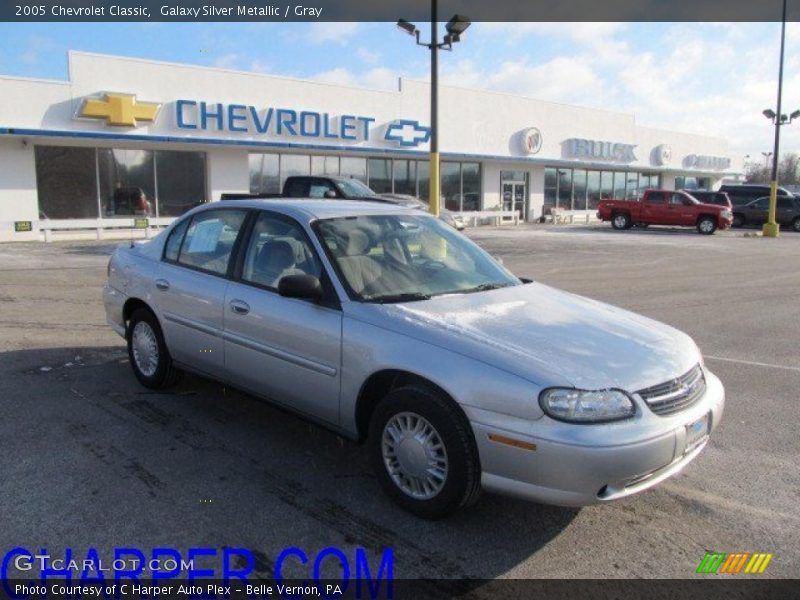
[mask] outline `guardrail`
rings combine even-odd
[[[98,241],[104,239],[104,233],[113,230],[139,230],[144,232],[145,238],[149,238],[151,233],[157,228],[165,227],[172,223],[175,217],[147,218],[147,227],[137,227],[137,220],[144,218],[142,217],[124,218],[86,219],[71,219],[67,221],[51,220],[42,220],[38,222],[38,230],[44,233],[45,242],[52,242],[54,232],[76,232],[90,230],[95,230]]]
[[[457,213],[465,220],[465,225],[467,220],[471,220],[471,226],[475,226],[478,219],[493,219],[495,226],[506,224],[518,225],[520,220],[518,211],[508,211],[486,210],[484,211],[465,211]]]

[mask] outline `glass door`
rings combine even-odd
[[[516,211],[523,222],[526,218],[526,186],[525,182],[504,182],[502,185],[502,211]]]

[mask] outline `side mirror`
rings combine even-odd
[[[281,278],[278,284],[278,293],[285,297],[307,299],[316,301],[320,299],[323,293],[322,286],[318,278],[307,274],[297,274],[295,275],[288,275]]]
[[[323,193],[324,198],[329,199],[333,199],[337,198],[337,193],[332,190],[328,190]]]

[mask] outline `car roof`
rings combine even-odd
[[[397,204],[377,201],[361,200],[341,200],[302,198],[272,199],[257,199],[225,200],[204,204],[200,210],[218,208],[234,208],[266,209],[293,217],[300,221],[310,222],[314,220],[343,217],[379,215],[406,215],[413,211],[414,215],[427,215],[423,211]]]

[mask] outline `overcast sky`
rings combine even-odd
[[[760,111],[775,106],[780,23],[622,23],[475,23],[453,53],[443,53],[441,64],[442,81],[465,86],[513,93],[541,99],[634,113],[639,124],[726,137],[729,141],[735,161],[747,154],[762,161],[761,152],[772,150],[773,130]],[[390,23],[261,23],[227,24],[187,23],[75,24],[1,23],[0,28],[0,74],[66,79],[66,51],[72,49],[301,77],[374,88],[396,89],[398,76],[428,79],[428,54]],[[784,90],[784,113],[800,107],[800,23],[788,25]],[[800,121],[783,129],[782,152],[800,152]]]

